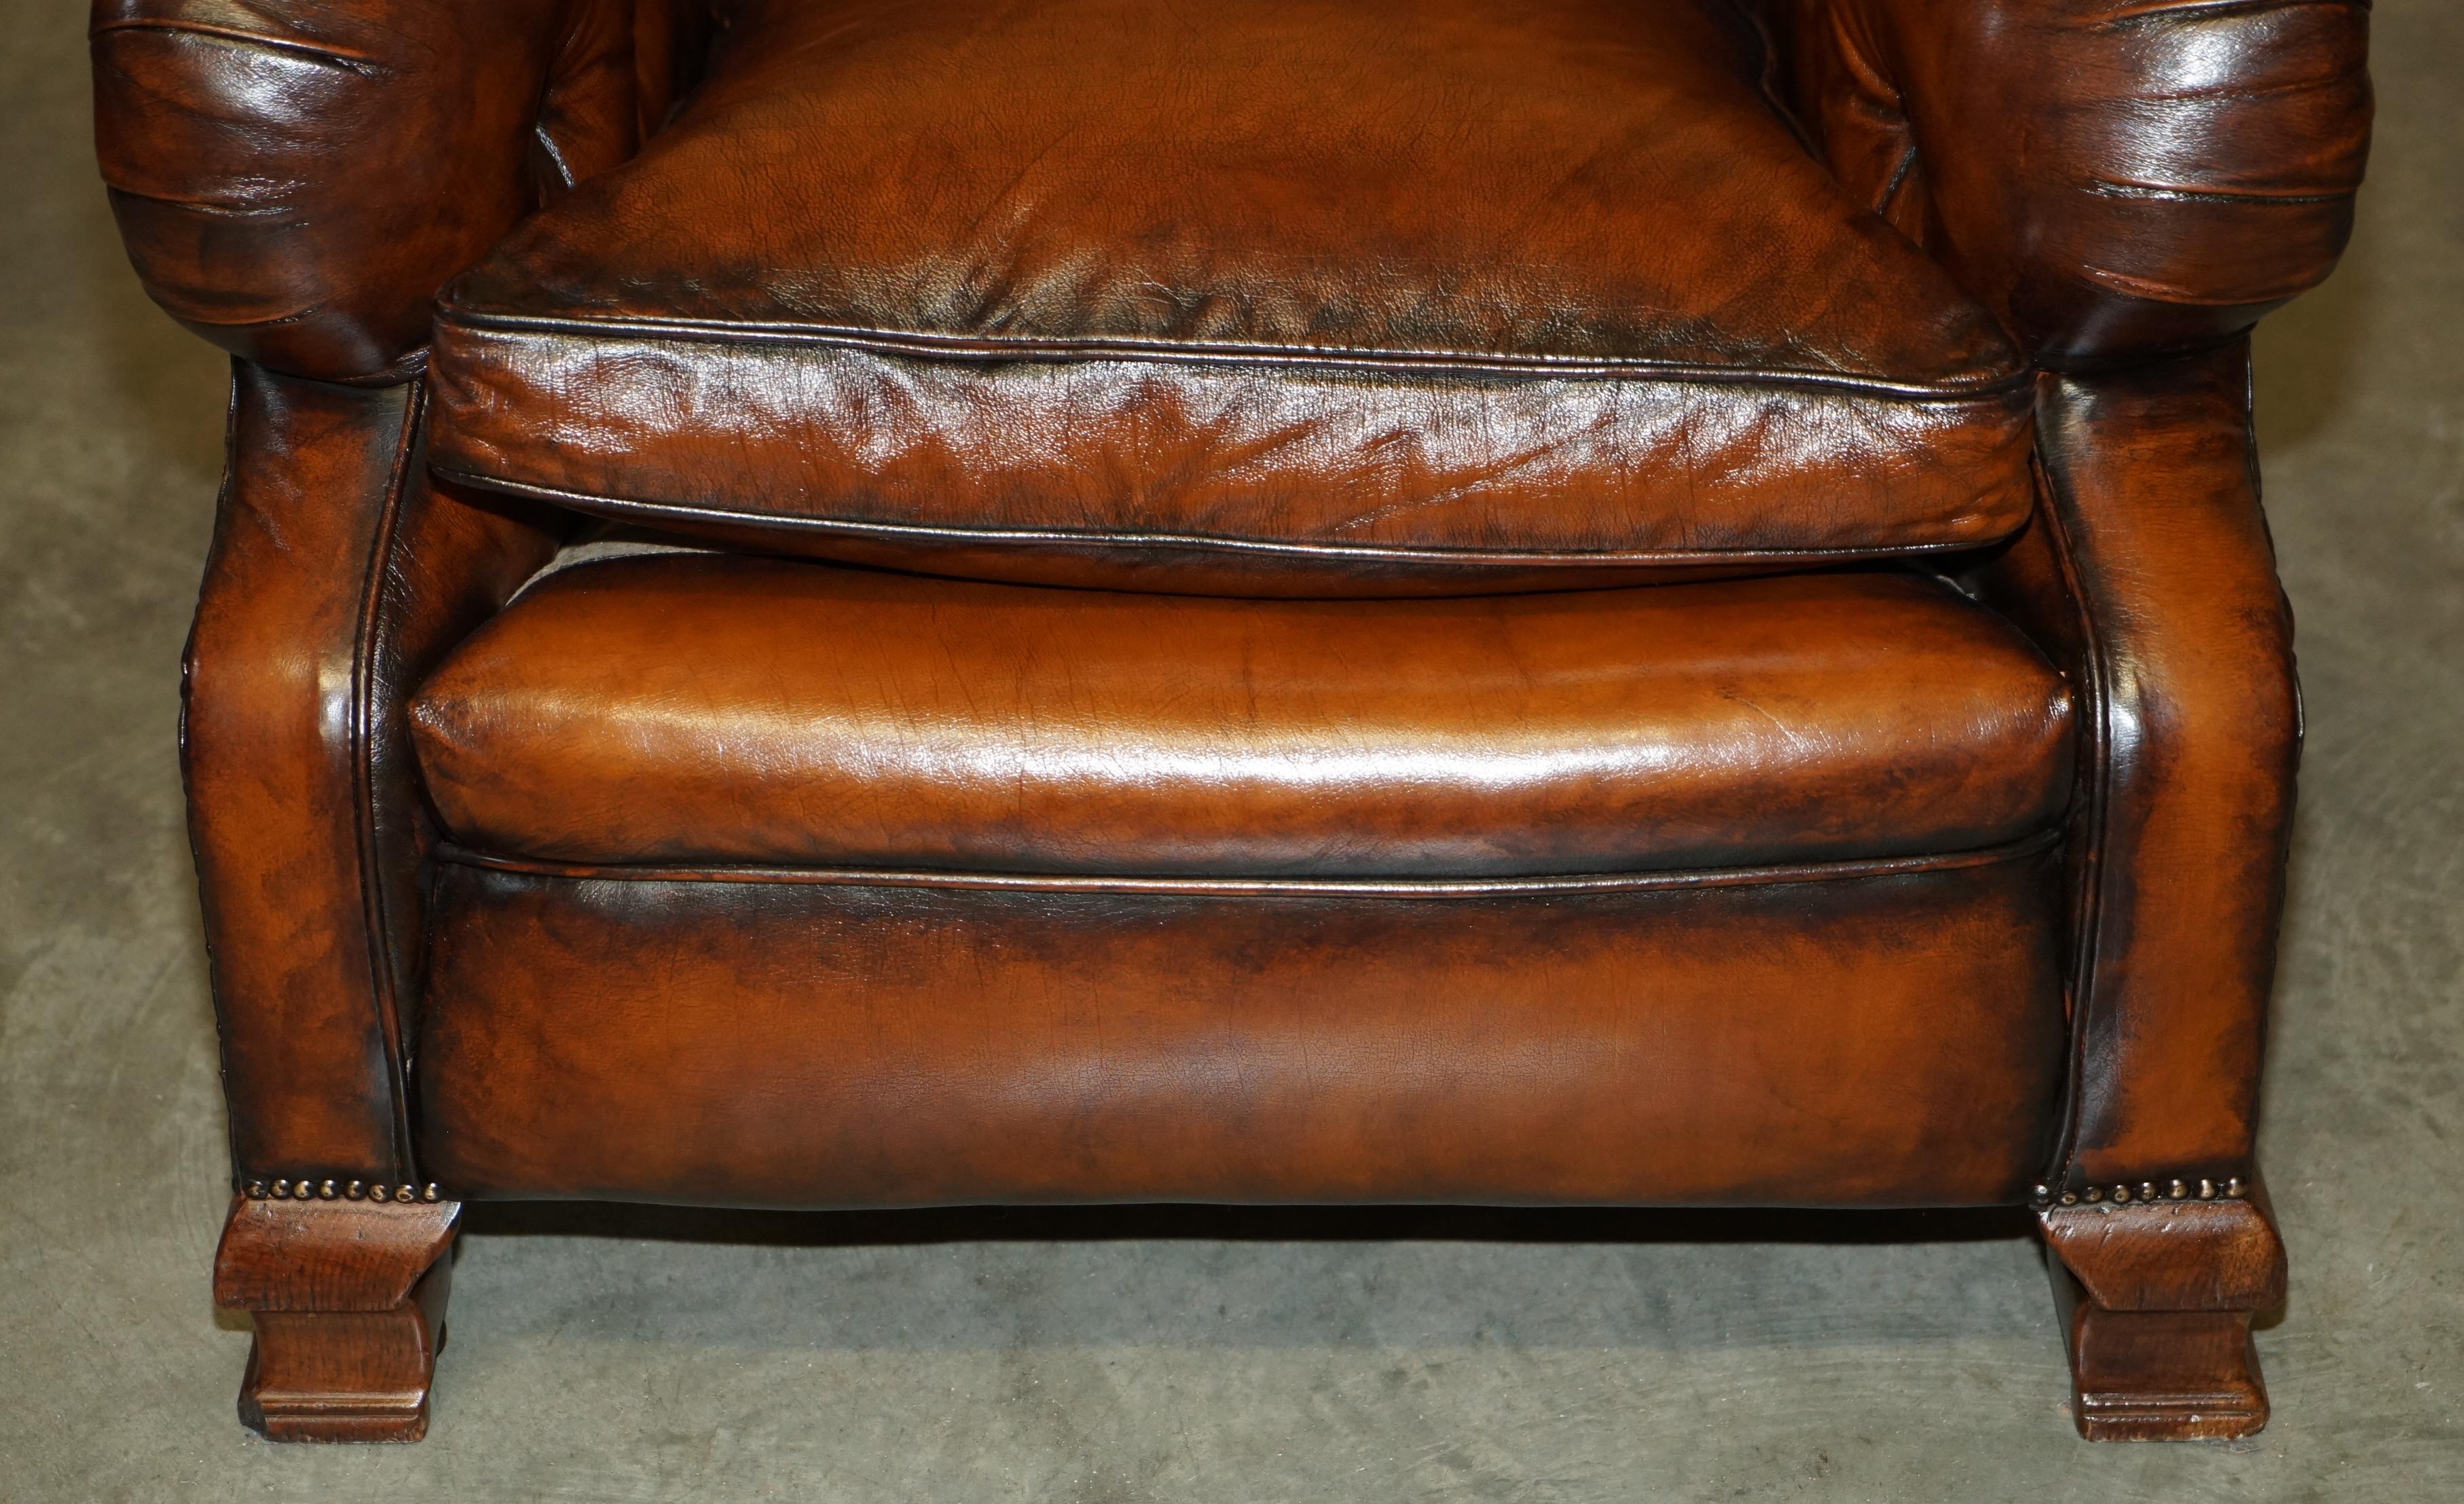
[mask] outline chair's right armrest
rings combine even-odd
[[[2004,321],[2039,365],[2059,369],[2113,365],[2220,344],[2329,274],[2349,234],[2373,114],[2366,64],[2369,0],[1760,0],[1770,19],[1788,35],[1796,105],[1843,184],[1933,253]]]
[[[484,252],[545,194],[629,156],[682,69],[656,50],[676,33],[661,0],[96,0],[92,27],[98,155],[127,250],[149,294],[180,321],[238,355],[289,374],[347,383],[399,380],[418,364],[436,289]]]
[[[2033,525],[1977,572],[1981,595],[2028,632],[2071,679],[2082,711],[2081,777],[2071,824],[2075,876],[2072,1080],[2065,1125],[2044,1185],[2048,1202],[2148,1183],[2255,1182],[2255,1127],[2301,733],[2291,616],[2275,570],[2253,454],[2248,341],[2192,357],[2096,373],[2041,375],[2037,414],[2042,501]],[[2230,1295],[2265,1305],[2265,1261],[2245,1267],[2260,1285]],[[2099,1299],[2130,1306],[2109,1289]]]

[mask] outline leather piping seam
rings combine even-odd
[[[606,497],[509,478],[453,466],[431,464],[432,472],[449,481],[526,496],[586,511],[683,522],[717,522],[758,530],[851,535],[884,540],[1037,544],[1107,549],[1199,548],[1279,557],[1558,566],[1606,565],[1638,566],[1810,562],[1840,563],[1973,550],[2011,536],[2024,521],[1974,538],[1835,548],[1590,550],[1541,551],[1470,548],[1461,546],[1282,542],[1194,534],[1033,528],[963,527],[942,524],[862,520],[714,508],[682,503]]]
[[[2017,862],[2051,849],[2063,838],[2058,827],[2017,841],[1958,852],[1829,862],[1563,875],[1454,878],[1221,878],[715,864],[686,865],[566,863],[479,852],[448,842],[433,852],[439,862],[510,874],[577,882],[692,883],[931,889],[1164,896],[1276,897],[1349,897],[1377,899],[1433,899],[1574,896],[1809,883],[1936,874]]]
[[[385,1058],[398,1169],[415,1174],[414,1141],[408,1118],[407,1082],[392,962],[395,951],[391,918],[385,907],[378,844],[373,761],[377,732],[376,663],[383,610],[385,565],[393,550],[405,493],[425,418],[426,387],[422,383],[410,387],[363,580],[353,652],[350,734],[355,830],[373,998]]]
[[[2057,1189],[2073,1190],[2090,1043],[2090,1022],[2098,1001],[2098,980],[2111,777],[2112,676],[2099,625],[2080,580],[2071,537],[2059,515],[2057,490],[2061,484],[2040,452],[2038,463],[2043,486],[2042,512],[2066,590],[2077,610],[2080,631],[2081,704],[2075,721],[2087,741],[2083,796],[2074,817],[2084,840],[2074,942],[2070,1057],[2057,1141],[2046,1183]]]
[[[751,321],[722,323],[676,319],[583,319],[451,311],[439,317],[439,331],[540,335],[593,342],[636,339],[727,344],[813,345],[896,357],[959,362],[1068,363],[1120,361],[1337,369],[1377,374],[1408,370],[1472,377],[1563,377],[1640,380],[1680,384],[1807,387],[1930,404],[1977,404],[2026,389],[2034,373],[2024,366],[1930,383],[1788,367],[1737,367],[1652,360],[1442,350],[1380,350],[1341,346],[1221,344],[1090,337],[1001,339],[814,323]]]
[[[215,897],[201,847],[194,796],[195,781],[189,727],[199,629],[205,614],[202,598],[183,645],[178,728],[178,758],[187,840],[204,918],[203,936],[217,1048],[218,1078],[227,1084],[232,1073],[230,1015],[214,963]],[[230,501],[237,481],[242,360],[234,355],[229,360],[223,472],[215,498],[213,535],[208,553],[209,565],[219,556],[231,510]],[[241,1165],[239,1114],[225,1113],[225,1144],[232,1166]]]

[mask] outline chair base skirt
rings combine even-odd
[[[791,1207],[1138,1201],[1926,1206],[2020,1202],[2041,1166],[2056,1110],[2063,1048],[2057,852],[2043,842],[1957,857],[1556,884],[1321,885],[1279,891],[1146,891],[1065,879],[958,886],[850,874],[579,873],[442,862],[419,1057],[425,1165],[455,1195],[600,1198]]]

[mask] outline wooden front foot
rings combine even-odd
[[[249,1311],[255,1333],[237,1407],[244,1423],[273,1441],[417,1441],[427,1429],[429,1382],[443,1338],[452,1243],[461,1209],[459,1202],[314,1198],[235,1200],[215,1258],[215,1299],[220,1306]]]
[[[2070,1360],[2075,1419],[2081,1434],[2092,1441],[2227,1439],[2254,1434],[2268,1422],[2268,1401],[2250,1334],[2253,1316],[2282,1302],[2285,1285],[2285,1255],[2271,1215],[2255,1185],[2248,1196],[2179,1201],[2161,1195],[2152,1203],[2134,1189],[2131,1201],[2039,1207],[2037,1214]]]

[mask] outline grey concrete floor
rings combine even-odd
[[[2361,232],[2339,278],[2267,324],[2259,343],[2270,511],[2299,623],[2311,726],[2263,1145],[2295,1271],[2291,1305],[2259,1338],[2277,1408],[2262,1438],[2227,1446],[2089,1448],[2073,1438],[2045,1278],[2022,1230],[2001,1218],[973,1213],[875,1218],[711,1217],[592,1208],[483,1208],[465,1245],[431,1438],[417,1449],[277,1449],[243,1434],[231,1411],[247,1336],[209,1309],[207,1271],[226,1195],[221,1104],[172,751],[177,654],[199,571],[219,460],[222,363],[149,308],[122,263],[90,161],[81,6],[0,0],[0,1500],[1291,1499],[1694,1497],[2399,1500],[2464,1498],[2464,11],[2450,0],[2380,0],[2382,133]]]

